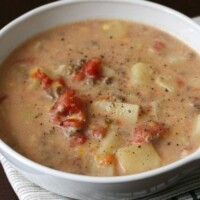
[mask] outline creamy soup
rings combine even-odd
[[[195,151],[199,147],[200,127],[200,61],[199,55],[177,39],[155,28],[141,24],[118,20],[89,20],[60,26],[42,33],[27,41],[13,52],[3,63],[0,70],[0,116],[1,138],[18,152],[34,161],[55,169],[72,173],[96,176],[115,176],[138,173],[160,167],[181,159]]]

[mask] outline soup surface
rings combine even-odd
[[[200,129],[200,57],[191,49],[173,37],[152,27],[127,21],[113,20],[89,20],[60,26],[42,33],[27,41],[13,52],[4,62],[1,67],[0,80],[0,135],[3,140],[21,154],[37,162],[52,168],[72,173],[97,176],[115,176],[142,172],[166,165],[182,158],[193,152],[199,147]]]

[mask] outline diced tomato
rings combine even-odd
[[[106,128],[97,126],[98,127],[93,128],[88,131],[88,135],[92,135],[90,136],[94,137],[98,139],[102,139],[106,134]]]
[[[39,69],[34,73],[33,72],[32,77],[37,78],[41,83],[44,89],[48,89],[51,85],[53,82],[53,80],[45,73]]]
[[[166,44],[163,42],[159,40],[155,40],[153,46],[154,49],[158,51],[161,51],[165,49],[166,48]]]
[[[55,81],[57,82],[64,87],[66,87],[66,84],[64,78],[61,76],[59,76]]]
[[[177,83],[180,88],[182,88],[185,84],[185,82],[181,79],[177,79]]]
[[[63,120],[62,126],[65,127],[71,127],[79,129],[83,127],[84,125],[85,119],[84,121],[85,116],[84,116],[83,112],[80,111],[73,116],[75,118],[70,119],[70,118],[64,121]]]
[[[50,88],[54,90],[56,90],[56,93],[57,91],[59,95],[63,93],[67,88],[64,78],[61,76],[59,76],[55,79],[51,79],[41,68],[37,68],[35,69],[34,69],[31,75],[31,77],[39,80],[43,88],[46,90]]]
[[[85,74],[82,68],[78,73],[76,73],[73,79],[75,81],[81,81],[85,79]]]
[[[85,79],[85,77],[92,78],[90,79],[96,80],[102,77],[102,68],[100,60],[97,58],[93,58],[89,60],[82,65],[82,67],[79,72],[75,74],[74,79],[76,81],[80,81]]]
[[[84,144],[87,140],[87,139],[86,135],[82,134],[76,134],[72,136],[69,140],[70,144],[70,147],[74,147]]]
[[[107,153],[106,155],[102,155],[104,156],[99,159],[99,163],[104,166],[107,166],[113,164],[115,161],[115,156],[112,154]]]
[[[79,129],[83,128],[84,124],[85,124],[86,118],[84,111],[83,112],[84,106],[82,100],[76,96],[74,91],[70,90],[67,90],[62,94],[60,96],[54,104],[50,111],[50,113],[52,117],[54,123],[62,127],[69,127]]]
[[[100,60],[97,58],[92,58],[83,65],[84,71],[86,76],[92,79],[96,79],[94,80],[101,78],[102,76],[102,68]]]
[[[137,143],[142,143],[147,142],[147,143],[162,136],[166,133],[168,132],[168,128],[162,123],[154,122],[155,121],[151,121],[144,124],[142,124],[136,127],[133,133],[134,134],[132,142]]]
[[[119,126],[121,126],[123,124],[122,120],[116,120],[116,124]]]

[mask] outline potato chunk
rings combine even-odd
[[[139,110],[139,106],[137,105],[125,103],[119,103],[106,101],[102,100],[103,101],[97,101],[92,104],[92,109],[96,112],[102,115],[106,115],[113,119],[121,120],[121,121],[133,124],[135,124],[138,118]]]
[[[150,82],[152,74],[152,71],[149,65],[145,63],[140,63],[142,62],[138,63],[137,63],[132,66],[131,71],[131,83],[132,85],[139,84],[146,85]]]
[[[114,157],[114,154],[117,150],[119,146],[119,140],[120,142],[119,134],[118,134],[113,131],[109,131],[111,132],[108,132],[106,137],[104,138],[103,138],[95,155],[95,159],[93,163],[92,161],[91,168],[92,175],[103,176],[114,176],[115,174],[115,164],[108,160],[112,160],[108,157],[109,155]]]
[[[186,56],[182,55],[176,55],[172,54],[174,55],[170,55],[169,54],[168,59],[171,65],[172,64],[179,64],[187,61],[188,58]]]
[[[117,21],[114,21],[109,23],[105,23],[102,27],[102,28],[105,32],[107,35],[118,38],[124,36],[126,33],[126,25],[125,25],[119,21],[115,20]]]
[[[103,69],[103,75],[106,77],[113,77],[115,73],[115,72],[112,68],[104,66]]]
[[[198,115],[196,119],[195,125],[193,131],[193,135],[196,136],[200,136],[200,115]]]
[[[163,111],[163,106],[162,108],[163,101],[158,101],[160,100],[151,102],[151,109],[152,107],[151,111],[151,115],[155,117],[156,119],[160,119],[162,117]]]
[[[99,164],[100,163],[94,160],[95,161],[91,162],[90,169],[90,175],[95,176],[112,176],[116,175],[115,169],[115,165],[114,164],[106,165],[107,166]]]
[[[174,82],[169,78],[163,77],[159,77],[155,80],[156,84],[157,84],[161,87],[169,91],[170,92],[174,92],[176,90],[176,86]]]
[[[160,166],[160,158],[157,153],[152,144],[148,143],[149,144],[146,143],[142,144],[134,144],[130,146],[121,148],[119,149],[118,150],[116,154],[118,160],[121,167],[126,174],[137,173],[149,170],[156,168]]]
[[[118,146],[119,142],[119,134],[115,133],[117,132],[112,131],[110,132],[108,132],[106,137],[102,139],[102,140],[100,144],[99,149],[97,151],[98,154],[110,153],[114,153],[116,150]]]
[[[188,83],[191,88],[197,90],[195,89],[199,90],[200,88],[200,78],[198,77],[194,77],[188,81]]]

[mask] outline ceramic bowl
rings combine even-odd
[[[27,39],[40,32],[61,24],[87,19],[96,18],[116,18],[134,21],[151,25],[165,31],[179,39],[194,49],[195,51],[200,52],[200,29],[198,25],[190,19],[182,14],[171,9],[157,4],[139,0],[67,0],[63,1],[58,1],[38,8],[33,10],[13,21],[0,31],[0,46],[3,47],[0,51],[0,61],[4,60],[11,51]],[[72,174],[59,171],[43,166],[28,159],[16,152],[10,147],[0,140],[0,151],[11,164],[28,179],[38,185],[52,192],[65,196],[77,199],[86,200],[115,200],[122,199],[120,200],[132,199],[145,196],[152,193],[159,191],[173,184],[181,178],[185,176],[193,170],[198,167],[200,155],[200,149],[183,159],[163,167],[153,170],[138,174],[132,175],[113,177],[94,177]]]

